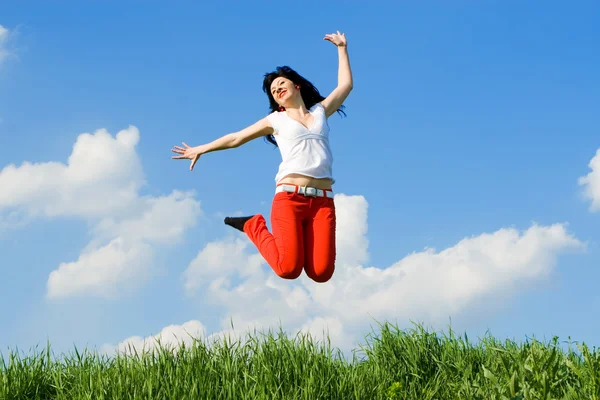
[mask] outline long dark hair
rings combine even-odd
[[[275,71],[264,74],[263,87],[263,91],[267,94],[269,101],[269,107],[271,112],[279,111],[279,105],[274,98],[270,90],[272,82],[279,77],[283,77],[288,79],[293,82],[294,85],[300,85],[300,93],[305,105],[308,109],[325,99],[319,92],[317,88],[309,81],[288,66],[278,66]],[[274,137],[272,134],[267,136],[266,140],[276,146],[278,146]],[[340,114],[346,115],[343,109],[346,107],[342,105],[337,111]]]

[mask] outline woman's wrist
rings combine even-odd
[[[201,145],[199,145],[194,148],[194,149],[198,155],[202,155],[208,152],[205,144]]]

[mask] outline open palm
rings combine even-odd
[[[190,159],[191,161],[190,167],[190,171],[192,171],[196,162],[199,159],[200,155],[196,149],[191,147],[182,141],[185,148],[180,147],[175,145],[171,152],[177,153],[182,155],[178,156],[173,156],[172,159]]]

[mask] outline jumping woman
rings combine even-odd
[[[224,223],[245,233],[277,275],[286,279],[297,279],[304,269],[308,277],[317,282],[327,282],[334,273],[336,254],[336,215],[332,187],[335,181],[332,175],[333,158],[329,143],[329,128],[327,120],[335,111],[343,114],[343,103],[354,86],[350,67],[345,34],[337,30],[337,34],[328,34],[323,38],[337,46],[339,61],[337,86],[325,99],[311,83],[289,67],[280,67],[264,76],[263,90],[268,96],[271,113],[252,125],[240,131],[228,134],[210,143],[192,147],[183,142],[184,147],[174,146],[172,152],[180,154],[172,159],[191,159],[190,170],[192,170],[198,159],[206,153],[238,147],[256,138],[264,137],[280,149],[282,160],[275,178],[276,186],[271,211],[272,234],[267,228],[265,218],[260,214],[243,217],[226,217]]]

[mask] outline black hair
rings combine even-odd
[[[300,85],[300,93],[305,105],[308,109],[325,99],[314,85],[291,68],[288,66],[278,66],[276,70],[265,74],[263,82],[263,91],[267,94],[269,101],[269,107],[271,112],[279,111],[279,105],[274,98],[270,90],[272,82],[279,77],[283,77],[288,79],[293,82],[294,85]],[[266,140],[271,143],[277,146],[274,136],[272,134],[267,136]],[[336,111],[341,114],[346,115],[343,110],[346,106],[342,106]]]

